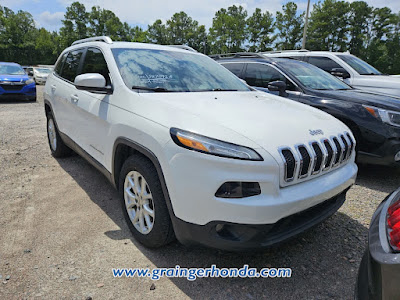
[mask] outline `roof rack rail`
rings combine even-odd
[[[209,57],[214,59],[235,58],[265,58],[265,56],[259,53],[249,52],[239,52],[237,53],[233,53],[219,54],[209,55]]]
[[[99,41],[104,42],[108,44],[112,44],[113,42],[111,38],[107,36],[99,36],[95,37],[92,37],[78,40],[73,42],[72,45],[74,45],[89,42]]]
[[[178,48],[194,52],[198,52],[193,48],[192,47],[185,45],[167,45],[165,46],[171,47]]]
[[[305,49],[301,49],[299,50],[282,50],[268,51],[262,52],[260,53],[267,54],[281,53],[290,52],[310,52],[310,50]]]

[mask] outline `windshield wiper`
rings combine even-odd
[[[132,86],[132,89],[145,90],[157,92],[171,92],[170,90],[160,87],[150,88],[152,87],[138,86]]]
[[[218,91],[239,91],[236,89],[228,89],[216,88],[214,89],[210,89],[198,90],[195,92],[203,92]]]

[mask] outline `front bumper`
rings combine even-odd
[[[336,211],[343,204],[345,191],[354,184],[358,168],[354,162],[354,154],[346,164],[323,175],[303,182],[286,187],[280,187],[280,169],[276,161],[262,148],[255,149],[264,159],[264,161],[248,161],[223,158],[184,149],[170,143],[165,146],[167,157],[164,161],[169,162],[162,166],[172,208],[170,213],[177,239],[185,244],[198,243],[214,247],[226,249],[241,249],[266,247],[292,236],[316,224]],[[223,183],[232,182],[258,182],[261,188],[261,194],[244,198],[220,198],[215,196],[216,192]],[[326,208],[326,216],[323,208],[318,209],[322,219],[316,218],[302,224],[302,221],[293,221],[293,227],[288,220],[297,220],[297,216],[307,215],[306,210],[332,203],[332,208]],[[224,235],[242,236],[236,241],[225,239]],[[276,232],[276,236],[270,238],[270,233]]]
[[[31,83],[31,84],[21,86],[20,88],[13,87],[13,88],[7,86],[3,88],[3,87],[0,86],[0,99],[22,99],[31,100],[36,99],[36,87],[35,83]]]
[[[332,215],[341,207],[345,200],[346,191],[324,202],[302,212],[284,218],[274,224],[258,225],[246,225],[214,221],[202,226],[188,223],[175,218],[173,221],[175,230],[175,235],[180,242],[186,245],[193,245],[198,244],[209,247],[231,251],[238,251],[267,248],[284,241],[314,226]]]
[[[355,299],[365,300],[372,299],[400,299],[400,253],[393,253],[389,245],[386,234],[386,215],[388,204],[388,200],[400,191],[398,190],[387,197],[379,206],[372,218],[369,231],[368,246],[361,262],[358,275],[358,279],[356,284]]]
[[[362,135],[361,139],[358,143],[358,147],[357,162],[361,163],[381,165],[392,166],[400,166],[400,161],[395,161],[395,156],[400,150],[400,128],[383,123],[372,123],[369,128],[366,126],[361,129]]]

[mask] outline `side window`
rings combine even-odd
[[[222,65],[237,76],[239,77],[243,77],[241,75],[243,68],[244,64],[242,63],[225,63],[227,64],[222,64]]]
[[[55,73],[59,75],[61,74],[61,69],[62,71],[63,64],[65,61],[66,57],[68,53],[65,53],[59,60],[57,64],[54,69]]]
[[[65,79],[71,82],[74,82],[75,78],[78,74],[78,70],[81,58],[84,50],[80,49],[81,50],[74,50],[68,53],[60,75]]]
[[[287,89],[292,91],[296,90],[295,86],[281,73],[273,67],[263,64],[249,63],[246,70],[245,77],[245,81],[251,86],[259,87],[268,88],[268,83],[275,81],[284,81],[287,85]]]
[[[325,71],[329,72],[334,68],[341,68],[341,66],[337,63],[331,59],[326,57],[314,56],[310,56],[308,62],[324,70]]]
[[[86,53],[86,54],[82,69],[81,74],[88,73],[98,73],[104,76],[106,80],[106,85],[111,85],[111,84],[108,67],[106,62],[102,53],[99,49],[93,48],[89,48]]]

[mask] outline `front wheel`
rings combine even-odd
[[[159,178],[156,170],[152,163],[145,157],[137,155],[133,155],[126,160],[123,166],[120,174],[119,187],[121,202],[124,215],[133,237],[148,248],[155,248],[163,246],[169,243],[174,239],[174,235],[172,225]]]

